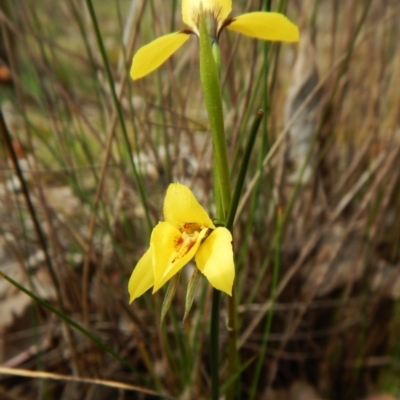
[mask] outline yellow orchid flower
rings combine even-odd
[[[197,267],[206,277],[212,286],[217,289],[231,295],[235,272],[232,245],[232,236],[228,229],[221,227],[215,227],[205,210],[198,202],[193,194],[187,186],[177,183],[169,184],[164,202],[164,222],[159,222],[152,232],[150,242],[150,247],[138,262],[129,280],[128,287],[131,302],[152,287],[155,294],[165,283],[175,275],[194,257]]]
[[[241,33],[254,38],[271,41],[280,41],[295,42],[299,40],[299,33],[298,28],[283,15],[275,12],[254,12],[243,14],[237,17],[227,19],[232,9],[232,0],[182,0],[182,14],[183,20],[190,28],[162,36],[148,44],[140,48],[133,58],[132,66],[130,71],[131,77],[135,80],[145,76],[157,68],[162,64],[189,39],[191,34],[199,36],[199,31],[198,27],[200,10],[202,9],[205,16],[210,36],[213,42],[218,42],[220,35],[224,28]]]

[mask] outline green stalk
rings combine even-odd
[[[230,208],[231,200],[230,178],[224,127],[221,87],[218,70],[215,60],[218,59],[219,50],[217,42],[211,43],[207,30],[204,14],[200,12],[200,76],[204,94],[205,102],[211,128],[213,147],[214,181],[218,220],[225,221]],[[220,292],[214,288],[213,293],[211,323],[210,333],[211,337],[211,369],[212,391],[212,400],[219,400],[219,312]],[[234,353],[233,358],[236,353],[236,336],[229,335],[229,349],[233,349]],[[236,365],[230,365],[229,371],[230,375],[235,371]]]
[[[216,190],[217,197],[221,197],[221,206],[217,210],[217,218],[220,220],[225,220],[230,207],[231,197],[229,170],[226,141],[225,137],[221,89],[218,71],[216,64],[214,60],[213,51],[205,22],[204,15],[200,13],[200,76],[204,94],[205,102],[211,129],[213,145],[215,182],[218,186]],[[213,47],[215,52],[217,44],[214,42]]]
[[[221,293],[218,289],[213,289],[212,303],[211,324],[210,332],[211,348],[211,382],[212,400],[219,400],[219,309],[220,297]]]
[[[236,388],[237,369],[238,365],[238,358],[236,346],[237,341],[236,322],[236,312],[237,308],[236,299],[236,290],[234,285],[232,291],[232,296],[228,297],[228,318],[227,322],[228,338],[228,380],[232,380],[228,385],[226,391],[226,400],[232,400],[235,398]]]

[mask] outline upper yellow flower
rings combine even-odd
[[[209,33],[213,40],[217,42],[222,31],[226,27],[230,30],[238,32],[254,38],[272,41],[284,41],[293,42],[299,40],[299,33],[298,28],[283,15],[279,13],[271,12],[255,12],[243,14],[237,17],[228,19],[232,6],[232,0],[182,0],[182,11],[183,21],[191,28],[163,36],[140,48],[134,56],[130,73],[132,78],[135,80],[143,77],[157,68],[163,63],[188,40],[190,33],[199,36],[198,24],[199,22],[199,14],[202,8],[206,20]]]
[[[223,227],[215,227],[205,210],[198,202],[188,187],[178,183],[169,185],[164,202],[164,214],[165,222],[159,222],[152,232],[149,248],[139,261],[134,269],[129,281],[128,288],[131,302],[153,286],[153,293],[160,289],[164,284],[176,274],[195,256],[197,268],[204,274],[213,287],[231,295],[235,272],[233,257],[231,232]]]

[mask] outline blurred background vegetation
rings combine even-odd
[[[210,395],[209,327],[211,290],[203,278],[189,318],[183,323],[185,289],[191,272],[186,268],[166,320],[160,327],[160,311],[164,292],[145,295],[128,306],[127,282],[134,265],[147,248],[151,227],[162,218],[162,203],[168,183],[177,181],[190,185],[200,202],[214,214],[210,136],[199,77],[198,42],[194,37],[154,74],[133,83],[128,74],[133,52],[159,35],[186,28],[181,19],[181,3],[174,0],[58,0],[0,0],[0,107],[5,121],[0,140],[0,271],[15,282],[0,279],[0,399],[143,399],[152,398],[207,399]],[[260,107],[265,113],[233,232],[238,292],[238,352],[241,365],[236,399],[332,399],[395,398],[400,395],[400,111],[400,8],[397,0],[281,0],[271,1],[236,0],[232,15],[260,9],[283,12],[301,28],[300,44],[266,44],[224,31],[221,38],[223,92],[232,181],[236,178],[251,122]],[[226,303],[221,304],[221,382],[226,374]]]

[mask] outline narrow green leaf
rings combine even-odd
[[[199,272],[198,268],[194,268],[194,269],[193,273],[189,281],[187,290],[186,295],[185,307],[185,311],[183,319],[185,321],[187,317],[188,316],[193,303],[194,298],[201,275],[200,270]]]
[[[227,217],[226,224],[227,229],[232,230],[235,216],[244,184],[245,179],[249,164],[252,152],[257,134],[262,118],[264,114],[263,110],[259,110],[256,115],[252,124],[246,145],[243,157],[240,165],[238,177],[235,185],[230,209]]]
[[[135,371],[134,367],[126,360],[110,347],[106,344],[97,336],[69,317],[65,314],[54,307],[46,301],[37,296],[32,292],[2,272],[0,270],[0,277],[4,279],[21,291],[30,297],[39,304],[58,316],[68,324],[87,337],[99,346],[123,365],[130,369],[131,371]]]
[[[171,304],[177,288],[181,272],[179,271],[176,275],[171,278],[168,285],[167,292],[164,299],[162,306],[161,313],[161,324],[162,324],[166,314]]]

